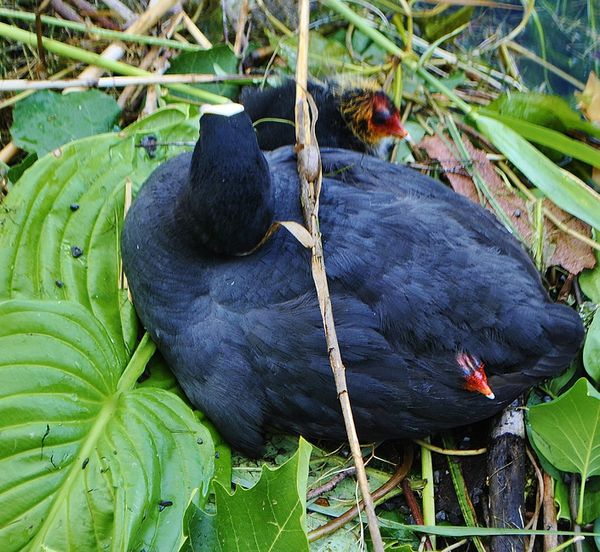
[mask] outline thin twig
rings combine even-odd
[[[166,85],[180,83],[212,83],[228,81],[241,81],[246,84],[260,82],[262,75],[241,75],[237,74],[225,75],[203,74],[176,74],[162,75],[153,73],[147,76],[137,76],[94,77],[57,80],[35,80],[13,79],[0,80],[0,92],[28,90],[55,89],[65,89],[77,87],[114,88],[143,85]]]
[[[136,18],[136,14],[121,2],[118,0],[103,0],[103,3],[111,9],[121,17],[125,21],[127,25],[131,25]]]
[[[403,463],[399,465],[390,479],[371,494],[374,501],[378,501],[384,497],[404,480],[409,472],[412,465],[413,457],[413,451],[412,447],[408,447],[404,450]],[[353,507],[340,516],[315,529],[308,534],[309,541],[312,542],[334,532],[357,516],[364,507],[364,503],[362,500],[358,505]]]
[[[69,0],[70,3],[74,5],[78,9],[81,14],[97,21],[102,27],[107,28],[113,30],[118,30],[119,26],[112,21],[106,17],[100,14],[95,6],[85,0]]]
[[[473,456],[485,454],[487,452],[487,448],[473,449],[464,450],[458,449],[449,449],[436,446],[424,440],[420,439],[413,439],[413,442],[424,448],[436,453],[449,456]]]
[[[183,16],[182,21],[187,30],[194,39],[201,47],[205,49],[209,49],[213,46],[209,39],[203,34],[191,18],[187,14],[186,12],[183,12]]]
[[[299,34],[296,76],[296,107],[295,111],[298,164],[303,213],[306,225],[313,239],[312,256],[312,271],[323,321],[330,363],[333,371],[337,392],[357,473],[357,477],[366,512],[373,548],[377,552],[383,552],[384,548],[371,495],[368,486],[368,482],[354,422],[346,383],[345,370],[342,360],[336,333],[324,262],[324,257],[318,218],[319,195],[322,177],[320,155],[314,132],[315,118],[311,129],[307,95],[307,84],[309,4],[308,0],[301,0],[299,4]]]
[[[348,469],[336,474],[326,483],[308,491],[307,496],[307,500],[311,500],[319,496],[324,493],[328,492],[332,490],[342,481],[349,476],[354,474],[356,470],[354,466],[353,466]]]
[[[558,536],[552,532],[557,531],[557,510],[554,500],[553,485],[553,481],[551,476],[545,472],[543,474],[544,487],[543,510],[543,529],[550,532],[544,535],[544,551],[548,551],[557,547],[558,545]]]
[[[536,529],[538,520],[544,495],[544,482],[542,473],[533,455],[528,447],[526,447],[526,453],[534,469],[538,482],[538,490],[534,513],[530,521],[525,528],[528,529]],[[527,552],[533,552],[535,541],[535,534],[532,534],[529,538]]]
[[[409,481],[406,478],[402,480],[401,485],[405,499],[416,525],[424,525],[425,523],[417,501]],[[432,550],[433,546],[430,539],[426,534],[421,538],[423,539],[421,544],[420,549],[426,548],[428,550]]]

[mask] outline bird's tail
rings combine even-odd
[[[544,326],[546,337],[551,345],[547,352],[529,372],[529,374],[538,378],[556,376],[567,367],[577,353],[582,343],[584,336],[584,328],[580,317],[576,311],[564,305],[556,304],[550,304],[546,310],[547,317]]]

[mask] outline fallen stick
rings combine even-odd
[[[491,526],[501,528],[523,529],[524,525],[522,513],[523,509],[525,478],[525,434],[523,412],[519,398],[503,411],[497,424],[493,429],[488,458],[489,505],[490,519]],[[491,552],[520,552],[525,550],[525,544],[524,537],[519,535],[499,535],[491,538],[490,545]]]
[[[111,88],[118,88],[133,85],[164,85],[182,83],[186,84],[195,83],[213,83],[227,81],[242,81],[249,84],[256,82],[260,82],[263,77],[259,76],[233,74],[229,75],[199,74],[180,74],[158,75],[153,74],[148,76],[125,76],[103,77],[93,77],[56,80],[35,80],[13,79],[0,80],[0,92],[28,90],[57,89],[65,89],[78,87]]]

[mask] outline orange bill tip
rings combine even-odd
[[[463,369],[464,377],[464,388],[468,391],[481,393],[486,397],[492,400],[495,399],[495,395],[489,385],[484,367],[484,363],[478,360],[467,353],[462,353],[456,356],[459,364]]]

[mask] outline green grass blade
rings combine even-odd
[[[566,136],[560,132],[532,123],[508,116],[498,114],[484,109],[485,115],[493,118],[503,123],[518,133],[526,139],[541,145],[545,146],[594,166],[600,168],[600,150]]]
[[[478,129],[486,135],[492,142],[527,178],[558,206],[596,228],[600,228],[600,195],[576,177],[558,167],[520,135],[503,123],[494,118],[478,114],[474,118]]]

